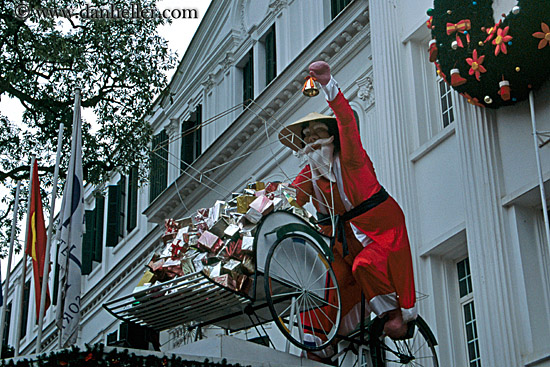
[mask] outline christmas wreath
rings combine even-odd
[[[512,9],[508,15],[502,14],[502,19],[495,23],[491,0],[434,0],[434,7],[427,12],[430,17],[426,25],[431,29],[432,39],[428,45],[431,62],[435,63],[438,74],[472,104],[483,107],[496,108],[513,104],[528,98],[530,91],[538,88],[550,77],[550,0],[520,0]]]

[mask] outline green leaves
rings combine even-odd
[[[29,156],[36,153],[42,171],[51,181],[60,122],[65,124],[62,166],[60,172],[62,180],[69,157],[75,86],[81,86],[83,111],[92,109],[98,120],[83,122],[83,145],[86,182],[97,184],[103,182],[111,170],[145,162],[149,158],[145,151],[151,135],[150,128],[144,119],[155,98],[168,83],[164,72],[175,66],[176,58],[156,29],[163,19],[83,19],[79,13],[87,6],[84,0],[30,0],[31,16],[24,21],[16,17],[15,10],[20,0],[4,0],[0,9],[0,98],[13,97],[24,105],[23,125],[17,127],[0,115],[0,181],[5,188],[12,188],[17,178],[28,177]],[[128,2],[121,0],[95,0],[89,5],[97,8],[128,7]],[[71,17],[46,17],[35,9],[70,10]],[[140,0],[132,2],[144,8],[155,8],[155,0]]]

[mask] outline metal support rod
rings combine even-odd
[[[0,325],[0,337],[2,341],[0,344],[0,356],[1,358],[4,342],[7,346],[8,340],[3,340],[5,325],[5,320],[7,308],[7,300],[9,289],[10,280],[11,274],[11,268],[15,235],[16,230],[17,226],[17,219],[19,200],[20,188],[21,184],[21,180],[18,180],[14,202],[14,212],[12,221],[12,225],[10,239],[10,243],[8,259],[4,289],[4,304],[2,310]]]
[[[535,153],[538,173],[539,179],[539,183],[543,213],[544,221],[545,225],[545,229],[547,244],[550,251],[550,224],[544,186],[544,182],[541,163],[540,154],[538,146],[536,124],[535,116],[534,95],[532,90],[529,95],[529,101],[533,134]]]
[[[25,282],[27,263],[26,247],[23,248],[22,267],[22,271],[20,279],[20,289],[17,325],[16,330],[15,348],[14,355],[15,357],[19,356],[20,348],[20,340],[21,330],[23,315],[23,300],[24,294]],[[26,246],[28,241],[29,235],[29,227],[28,229],[30,206],[31,202],[32,184],[32,177],[34,169],[34,164],[36,157],[35,155],[32,155],[31,160],[30,170],[29,191],[29,196],[27,206],[27,213],[26,230],[25,241],[24,246]]]
[[[43,272],[48,275],[42,274],[42,283],[40,303],[40,308],[38,324],[38,330],[36,342],[36,354],[41,353],[41,346],[43,330],[43,325],[46,301],[46,292],[48,285],[50,265],[50,254],[51,240],[55,215],[55,206],[57,191],[58,177],[63,135],[64,125],[62,122],[59,128],[57,149],[56,156],[56,162],[54,172],[52,195],[50,209],[50,217],[47,235],[47,240],[45,252]]]

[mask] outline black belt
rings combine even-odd
[[[344,234],[346,230],[344,226],[346,222],[368,211],[385,201],[389,196],[385,189],[382,186],[379,191],[357,206],[342,214],[335,216],[335,224],[336,232],[334,237],[331,237],[331,248],[334,247],[336,238],[342,243],[343,253],[344,257],[348,255],[348,250],[346,238]],[[330,215],[318,212],[317,214],[319,218],[316,224],[324,225],[328,225],[332,224]]]

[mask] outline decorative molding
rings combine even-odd
[[[224,59],[220,62],[220,64],[222,67],[224,73],[234,64],[235,60],[234,61],[234,56],[232,52],[226,52]]]
[[[166,126],[166,130],[170,139],[174,138],[179,132],[179,119],[175,118],[171,118],[169,123]]]
[[[270,11],[274,13],[276,15],[282,10],[287,7],[288,7],[288,1],[286,0],[273,0],[269,5]]]
[[[365,111],[367,110],[374,104],[375,100],[374,88],[372,71],[364,77],[356,81],[358,88],[358,92],[357,94],[359,99],[363,102],[363,106]]]
[[[214,77],[213,73],[209,73],[206,79],[206,80],[201,83],[204,87],[206,92],[210,91],[213,87],[215,83],[214,82]]]

